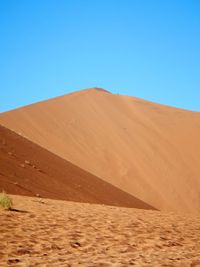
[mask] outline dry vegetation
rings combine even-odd
[[[12,204],[12,199],[3,191],[4,192],[0,193],[0,206],[1,208],[10,210],[12,208],[13,202]]]

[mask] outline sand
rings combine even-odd
[[[178,267],[195,267],[200,266],[200,216],[177,215],[172,213],[125,208],[113,207],[102,205],[88,204],[32,198],[17,196],[13,196],[15,208],[21,210],[18,212],[0,210],[0,266],[30,267],[40,266],[50,267],[54,266],[63,267],[71,266],[96,267],[118,266],[119,267],[136,266],[157,267],[161,266],[170,267],[174,266]]]
[[[4,189],[7,193],[30,196],[40,196],[55,199],[59,199],[83,202],[105,204],[118,206],[131,207],[146,209],[153,209],[153,207],[126,193],[93,175],[87,172],[31,142],[28,140],[5,128],[0,125],[0,192]]]
[[[129,266],[148,267],[200,267],[200,138],[200,113],[182,110],[153,103],[136,98],[111,94],[99,88],[94,88],[77,92],[0,114],[0,122],[11,130],[0,125],[0,190],[5,189],[8,193],[17,194],[12,196],[14,207],[11,211],[0,209],[0,266],[31,267],[39,266],[46,267],[70,267],[74,266],[93,267],[125,267]],[[156,210],[152,207],[163,210]]]
[[[133,97],[124,96],[111,94],[102,90],[94,88],[73,93],[0,114],[0,123],[27,137],[34,142],[85,170],[140,199],[159,210],[168,211],[200,213],[200,113],[178,109],[157,104]]]

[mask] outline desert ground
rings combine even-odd
[[[51,267],[54,266],[63,267],[76,266],[93,267],[126,266],[170,267],[174,266],[181,267],[195,267],[200,266],[200,216],[190,216],[164,212],[126,208],[114,207],[103,205],[70,202],[19,196],[12,196],[14,204],[14,208],[19,211],[10,211],[0,210],[0,266],[32,267],[39,266]]]

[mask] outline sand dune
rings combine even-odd
[[[171,213],[125,208],[113,207],[91,204],[85,204],[45,199],[41,202],[36,198],[13,196],[15,208],[21,210],[21,212],[0,211],[0,267],[10,266],[21,267],[31,266],[60,267],[74,267],[78,266],[87,267],[123,267],[127,266],[148,267],[200,267],[200,216],[190,217],[182,216]]]
[[[0,127],[0,192],[4,189],[7,193],[35,196],[37,195],[43,197],[92,203],[97,203],[129,207],[134,207],[148,209],[153,208],[136,198],[103,181],[95,176],[64,160],[13,132],[1,126]]]
[[[51,151],[112,184],[157,208],[162,210],[186,212],[200,212],[200,114],[193,112],[169,107],[153,103],[132,97],[111,94],[99,89],[89,89],[81,91],[0,114],[0,123],[12,129]]]

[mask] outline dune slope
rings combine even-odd
[[[132,97],[111,94],[103,90],[94,88],[80,91],[24,107],[8,112],[0,114],[0,123],[25,136],[29,139],[97,176],[159,209],[186,212],[200,212],[200,114],[153,103]]]
[[[113,205],[149,209],[153,208],[149,205],[111,185],[107,183],[87,172],[31,142],[11,131],[1,126],[0,127],[0,191],[4,190],[9,193],[32,196],[38,196],[51,198],[84,202],[93,203],[97,203]]]

